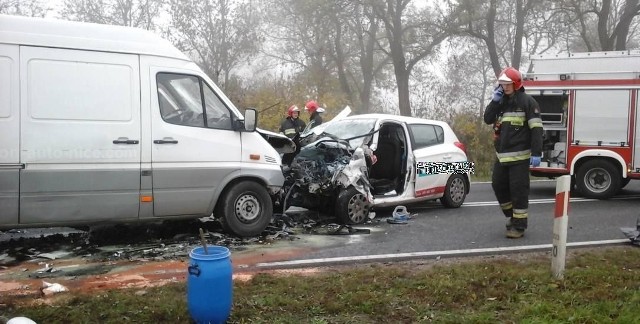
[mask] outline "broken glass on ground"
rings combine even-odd
[[[13,237],[0,241],[0,270],[30,262],[36,266],[24,267],[27,277],[40,279],[105,274],[117,267],[117,261],[136,261],[140,262],[172,260],[184,260],[192,248],[201,244],[199,237],[199,228],[205,228],[207,243],[227,247],[234,251],[250,250],[255,246],[267,245],[277,241],[296,241],[299,234],[319,234],[328,232],[327,225],[334,222],[334,218],[325,216],[315,212],[293,208],[289,214],[275,214],[271,223],[261,236],[250,238],[241,238],[224,233],[218,221],[206,221],[192,220],[139,224],[106,226],[87,231],[76,230],[72,231],[63,230],[64,234],[57,234],[53,228],[42,231],[35,229],[24,230],[25,237]],[[69,259],[79,259],[71,265],[64,261]],[[353,234],[362,234],[362,231],[352,231]],[[33,233],[46,233],[38,236]]]

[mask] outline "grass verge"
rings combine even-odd
[[[522,254],[503,257],[487,257],[470,259],[411,262],[392,264],[376,264],[334,268],[311,276],[262,273],[245,282],[234,281],[233,309],[228,323],[511,323],[640,323],[640,249],[632,246],[587,250],[569,250],[565,280],[553,280],[550,271],[549,254]],[[103,291],[95,295],[62,294],[52,302],[26,304],[22,301],[7,301],[1,310],[6,316],[26,316],[40,323],[189,323],[185,283],[141,290]]]

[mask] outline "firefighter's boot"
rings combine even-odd
[[[506,236],[508,238],[520,238],[524,236],[525,230],[513,228],[514,227],[507,229]]]
[[[507,229],[508,230],[512,228],[512,222],[511,220],[513,215],[513,211],[512,202],[509,202],[505,203],[501,203],[500,206],[503,213],[507,219],[506,227]]]
[[[519,213],[514,211],[514,216],[510,218],[507,223],[507,227],[506,236],[509,238],[519,238],[523,237],[528,224],[527,212]]]
[[[513,227],[512,222],[512,218],[510,217],[507,219],[506,226],[507,231],[511,230]]]

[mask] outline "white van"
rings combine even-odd
[[[168,42],[148,31],[134,28],[0,15],[0,228],[55,226],[191,218],[213,215],[219,217],[227,230],[241,236],[258,236],[270,222],[273,207],[271,198],[280,188],[284,181],[279,153],[256,131],[256,110],[247,109],[244,117],[215,84],[186,56]]]

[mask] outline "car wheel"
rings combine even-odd
[[[466,182],[463,176],[459,174],[454,174],[449,177],[446,185],[443,196],[440,200],[442,205],[448,208],[458,208],[463,204],[466,197]]]
[[[368,218],[371,205],[368,201],[366,196],[361,193],[354,187],[349,187],[348,189],[342,190],[338,196],[336,206],[336,216],[345,224],[363,224]]]
[[[272,211],[272,201],[266,189],[261,185],[252,181],[243,181],[235,184],[225,192],[217,207],[217,213],[225,230],[241,237],[250,237],[260,235],[271,221]]]
[[[615,165],[609,161],[603,160],[591,160],[584,163],[579,169],[577,173],[576,182],[577,187],[580,193],[587,198],[602,199],[607,199],[614,195],[621,187],[621,175]]]

